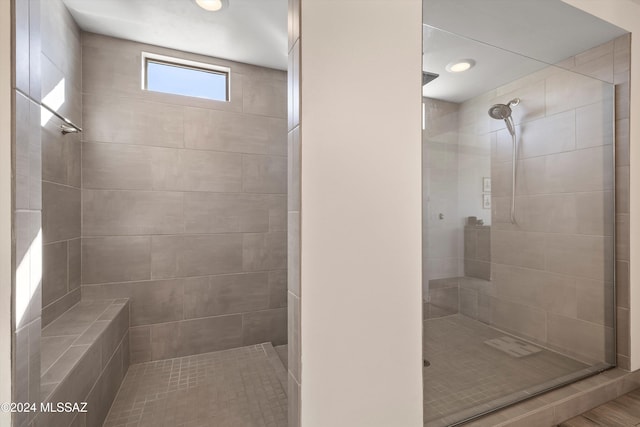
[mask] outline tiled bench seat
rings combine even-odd
[[[82,300],[42,330],[41,353],[41,401],[47,402],[87,402],[87,413],[41,413],[37,416],[35,426],[40,427],[67,427],[71,424],[85,426],[101,426],[129,365],[128,333],[129,323],[129,304],[128,299],[110,300]]]

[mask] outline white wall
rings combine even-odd
[[[630,304],[631,370],[640,369],[640,194],[633,185],[640,182],[640,149],[640,120],[630,120],[630,180],[631,184],[630,193]],[[630,118],[640,113],[640,4],[627,0],[562,0],[569,4],[620,27],[632,33],[631,57]]]
[[[302,158],[301,247],[301,351],[302,355],[301,390],[301,418],[303,427],[391,426],[422,427],[421,265],[421,0],[303,0],[301,6],[301,154]]]
[[[11,132],[11,20],[10,1],[0,1],[0,402],[11,402],[11,279]],[[0,426],[9,426],[11,421],[11,413],[0,412]]]

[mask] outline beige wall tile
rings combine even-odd
[[[41,306],[41,282],[39,277],[42,266],[42,257],[40,252],[34,249],[38,244],[38,235],[41,229],[41,216],[40,211],[21,211],[14,211],[14,230],[15,272],[13,293],[15,297],[17,322],[16,328],[22,327],[39,317]]]
[[[629,165],[629,120],[627,117],[626,119],[616,120],[615,123],[615,142],[616,158],[615,164],[617,167]]]
[[[491,263],[487,261],[483,261],[468,259],[464,260],[464,271],[466,276],[488,280],[491,278]]]
[[[630,85],[629,81],[625,81],[615,85],[615,119],[620,120],[625,118],[629,118],[629,109]]]
[[[613,177],[611,171],[613,160],[613,152],[610,146],[603,146],[546,156],[546,185],[548,192],[554,193],[559,192],[571,192],[590,191],[611,190],[613,186]]]
[[[289,54],[288,76],[291,76],[288,84],[290,90],[288,99],[291,105],[288,116],[290,120],[289,129],[292,129],[300,124],[300,56],[301,44],[299,40],[295,42]]]
[[[296,212],[289,212],[288,217],[287,250],[288,258],[287,262],[288,268],[287,270],[288,274],[287,279],[289,292],[299,297],[300,295],[300,214]]]
[[[43,246],[42,295],[42,302],[43,306],[48,305],[59,298],[63,296],[67,293],[68,279],[68,264],[67,257],[68,253],[67,244],[67,240],[55,243],[49,244]]]
[[[274,203],[267,196],[255,195],[192,192],[184,193],[185,203],[184,207],[185,219],[185,232],[190,233],[214,233],[237,232],[265,232],[269,230],[270,208]]]
[[[57,113],[77,124],[82,124],[82,111],[80,77],[75,70],[67,69],[66,75],[63,68],[65,64],[55,64],[46,54],[40,54],[41,68],[41,86],[43,102],[51,104],[51,96],[47,96],[55,91],[62,95],[63,102],[60,106],[52,105],[48,105],[56,109]],[[74,52],[72,47],[67,47],[65,53],[72,61],[74,56],[79,54],[79,52]],[[48,122],[53,122],[57,127],[59,120],[55,118],[51,118]],[[57,29],[56,35],[60,33],[60,29]],[[46,113],[49,118],[50,114]],[[65,58],[65,62],[69,59]]]
[[[184,231],[183,201],[183,194],[174,192],[140,191],[88,190],[84,189],[82,198],[83,236],[121,235],[176,234]]]
[[[68,84],[72,84],[78,88],[81,86],[81,59],[80,30],[71,15],[62,2],[52,1],[40,2],[41,6],[41,26],[42,36],[41,51],[53,64],[63,72]]]
[[[242,185],[243,191],[253,193],[286,193],[287,189],[287,157],[263,156],[255,156],[245,155],[242,159]]]
[[[63,297],[42,308],[42,326],[45,327],[74,305],[79,302],[81,298],[80,289],[76,288],[63,296]]]
[[[588,192],[575,194],[576,200],[576,208],[577,230],[579,234],[601,235],[612,236],[614,232],[614,214],[613,191],[604,191],[602,192]]]
[[[492,302],[493,298],[487,293],[483,292],[478,292],[478,315],[477,320],[487,324],[491,324],[491,312]]]
[[[300,207],[300,127],[295,127],[288,135],[288,183],[287,187],[288,203],[288,210],[293,211],[299,211]]]
[[[574,71],[598,79],[608,82],[613,82],[614,66],[614,40],[608,42],[590,49],[575,56],[575,66]]]
[[[516,216],[517,224],[522,230],[542,232],[565,233],[576,233],[578,226],[576,222],[577,210],[575,194],[554,194],[550,195],[541,195],[520,197],[516,197]]]
[[[471,289],[462,289],[462,287],[459,291],[459,311],[460,313],[473,319],[478,319],[478,291]]]
[[[242,315],[236,315],[220,316],[169,323],[156,324],[151,327],[151,360],[157,360],[203,353],[242,346]]]
[[[65,136],[62,135],[57,124],[51,119],[42,129],[41,138],[42,136],[42,179],[48,181],[63,184],[68,184],[67,174],[68,172],[68,144],[66,143]]]
[[[151,360],[151,326],[142,326],[140,327],[132,327],[129,329],[130,357],[130,363],[133,364],[145,362]]]
[[[287,111],[287,89],[285,80],[274,80],[270,79],[260,80],[246,79],[243,89],[243,111],[246,113],[262,115],[286,119]]]
[[[630,215],[626,214],[620,214],[616,216],[616,260],[622,260],[629,261],[630,257],[630,242],[629,244],[630,236]]]
[[[588,361],[605,361],[606,338],[607,330],[605,327],[592,323],[565,317],[549,313],[547,321],[548,343],[559,348],[565,349],[571,353],[581,356]]]
[[[177,149],[118,144],[83,142],[82,163],[83,188],[100,189],[155,190],[163,190],[180,189],[180,175]]]
[[[150,340],[151,360],[159,360],[177,357],[181,346],[184,345],[180,331],[180,322],[172,322],[153,325],[150,326]]]
[[[81,230],[80,215],[80,204],[81,198],[80,189],[47,182],[43,182],[43,240],[45,243],[71,239],[80,237]]]
[[[623,308],[629,308],[629,294],[630,290],[629,271],[629,262],[616,260],[616,275],[615,279],[616,291],[616,306]]]
[[[181,107],[167,104],[143,101],[101,94],[99,95],[84,95],[83,100],[83,124],[85,129],[83,137],[85,141],[102,142],[171,147],[184,147],[183,134],[183,111]]]
[[[232,153],[212,152],[189,150],[181,150],[179,154],[181,187],[185,190],[192,191],[233,192],[238,192],[242,191],[242,167],[243,161],[241,155]]]
[[[613,135],[611,131],[614,119],[613,105],[610,103],[604,103],[600,102],[579,108],[575,111],[576,119],[576,141],[578,149],[604,145],[611,145],[613,142]]]
[[[287,232],[287,196],[278,194],[270,194],[268,195],[262,195],[269,200],[270,205],[269,212],[269,231],[274,232],[282,231]]]
[[[612,246],[613,242],[611,237],[576,235],[555,235],[551,234],[546,236],[546,266],[548,271],[579,277],[611,282],[613,277],[612,254]]]
[[[498,298],[492,298],[490,310],[492,324],[500,328],[543,343],[547,340],[546,327],[546,313],[542,310]]]
[[[68,290],[71,291],[79,288],[81,284],[81,238],[70,240],[68,242]]]
[[[83,297],[89,299],[106,299],[129,298],[131,321],[131,326],[138,326],[179,320],[183,320],[184,286],[186,282],[181,280],[158,280],[122,283],[112,283],[101,285],[82,286]]]
[[[468,227],[464,227],[464,255],[465,259],[469,258],[476,259],[476,250],[478,237],[478,233],[475,229]]]
[[[459,302],[459,293],[457,287],[450,288],[429,288],[429,300],[431,304],[439,308],[450,310],[454,312],[458,312]]]
[[[15,72],[12,77],[14,87],[25,93],[29,94],[29,67],[30,63],[29,52],[29,3],[25,2],[16,2],[14,13],[15,37]]]
[[[197,108],[186,108],[184,112],[185,118],[185,131],[184,135],[185,147],[194,149],[226,151],[231,152],[276,155],[286,155],[286,123],[284,118],[265,117],[229,112],[223,112]]]
[[[112,39],[91,34],[95,40],[90,47],[83,50],[82,55],[83,91],[87,93],[112,93],[138,95],[141,90],[141,56],[139,52],[111,47],[105,42]],[[86,46],[87,33],[83,33],[83,42]],[[122,39],[121,43],[128,43]]]
[[[185,281],[184,319],[207,317],[226,314],[241,313],[269,309],[269,273],[262,272],[260,273],[248,273],[214,276]]]
[[[141,280],[150,279],[151,238],[147,236],[124,236],[120,237],[109,236],[105,237],[82,238],[82,284],[89,284]]]
[[[117,393],[125,373],[123,367],[123,347],[119,347],[115,354],[106,366],[96,383],[96,384],[87,398],[88,405],[87,420],[87,425],[100,425],[104,420]]]
[[[617,166],[615,169],[616,176],[615,180],[616,190],[615,210],[617,214],[625,214],[630,212],[630,167],[628,166]]]
[[[287,233],[281,232],[275,232],[271,233],[252,233],[243,235],[242,244],[242,266],[245,271],[256,271],[263,270],[284,269],[287,265]]]
[[[519,147],[519,158],[522,159],[574,150],[576,146],[576,114],[574,109],[566,112],[560,113],[520,125],[517,129],[517,135]]]
[[[287,280],[288,270],[276,270],[268,272],[269,300],[269,308],[281,308],[287,306],[287,294],[288,290],[287,285],[288,285]]]
[[[241,340],[242,322],[241,315],[230,315],[191,320],[180,322],[180,332],[182,340],[182,347],[178,353],[179,356],[191,354],[196,354],[241,346]],[[153,332],[152,334],[152,346],[153,344]]]
[[[164,236],[152,236],[151,261],[151,275],[153,279],[196,276],[241,272],[243,263],[243,237],[239,234],[214,234],[212,235],[186,235]]]
[[[630,314],[628,309],[618,307],[616,313],[616,329],[617,353],[624,356],[630,356]]]
[[[602,281],[596,281],[581,279],[577,279],[577,308],[578,306],[577,318],[583,320],[610,327],[614,326],[615,301],[614,288],[612,283],[606,283]]]
[[[30,130],[30,102],[25,96],[18,92],[15,92],[15,128],[14,132],[15,144],[14,152],[15,182],[15,209],[29,209],[30,205],[29,199],[30,164],[30,152],[29,148]]]
[[[544,271],[497,264],[493,268],[493,294],[500,298],[507,299],[544,310],[571,317],[577,317],[577,299],[576,280],[571,277],[554,274]]]
[[[287,324],[288,332],[288,369],[291,375],[298,380],[300,379],[300,359],[301,355],[300,350],[300,337],[299,333],[300,329],[300,299],[290,292],[289,291],[288,296],[287,310],[288,308],[288,320]]]
[[[72,135],[68,133],[67,148],[67,180],[69,185],[76,187],[81,187],[82,174],[81,167],[82,163],[81,154],[81,147],[80,136],[76,134]]]
[[[596,79],[568,71],[558,69],[556,73],[553,74],[546,79],[546,114],[550,115],[588,105],[598,101],[612,99],[613,95],[609,84],[600,81]]]
[[[274,346],[287,344],[287,308],[279,308],[277,309],[250,312],[242,314],[243,332],[243,345],[249,345],[267,342],[271,342]]]
[[[42,210],[42,158],[40,112],[41,108],[37,106],[34,102],[30,102],[29,109],[29,139],[28,143],[29,157],[29,191],[28,195],[29,201],[29,209],[34,210]]]
[[[630,70],[631,34],[626,34],[619,37],[614,40],[614,73],[618,73]]]
[[[544,193],[548,193],[546,176],[547,172],[547,157],[537,157],[518,161],[517,172],[516,195],[531,195]],[[508,185],[509,193],[504,195],[511,196],[510,192],[511,186],[511,164],[507,168],[505,174],[499,178],[508,183],[502,185]],[[492,186],[494,185],[492,180]]]
[[[545,237],[542,233],[522,232],[517,232],[496,230],[492,235],[491,247],[492,259],[494,263],[506,264],[530,268],[543,269],[545,266]]]

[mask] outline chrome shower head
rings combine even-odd
[[[511,117],[512,112],[511,107],[520,104],[520,98],[514,98],[506,104],[496,104],[492,106],[488,111],[489,116],[494,119],[499,120],[504,120],[509,131],[513,135],[515,135],[515,130],[513,120]]]
[[[490,116],[494,119],[500,120],[504,120],[510,117],[512,112],[510,106],[505,104],[495,104],[490,108],[488,112]]]
[[[505,120],[510,117],[512,112],[511,107],[520,104],[520,98],[515,98],[511,100],[506,104],[496,104],[491,107],[488,112],[491,117],[498,120]]]

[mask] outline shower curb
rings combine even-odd
[[[462,425],[470,427],[536,427],[555,426],[561,423],[640,387],[640,371],[630,372],[615,368],[599,374],[519,403]]]

